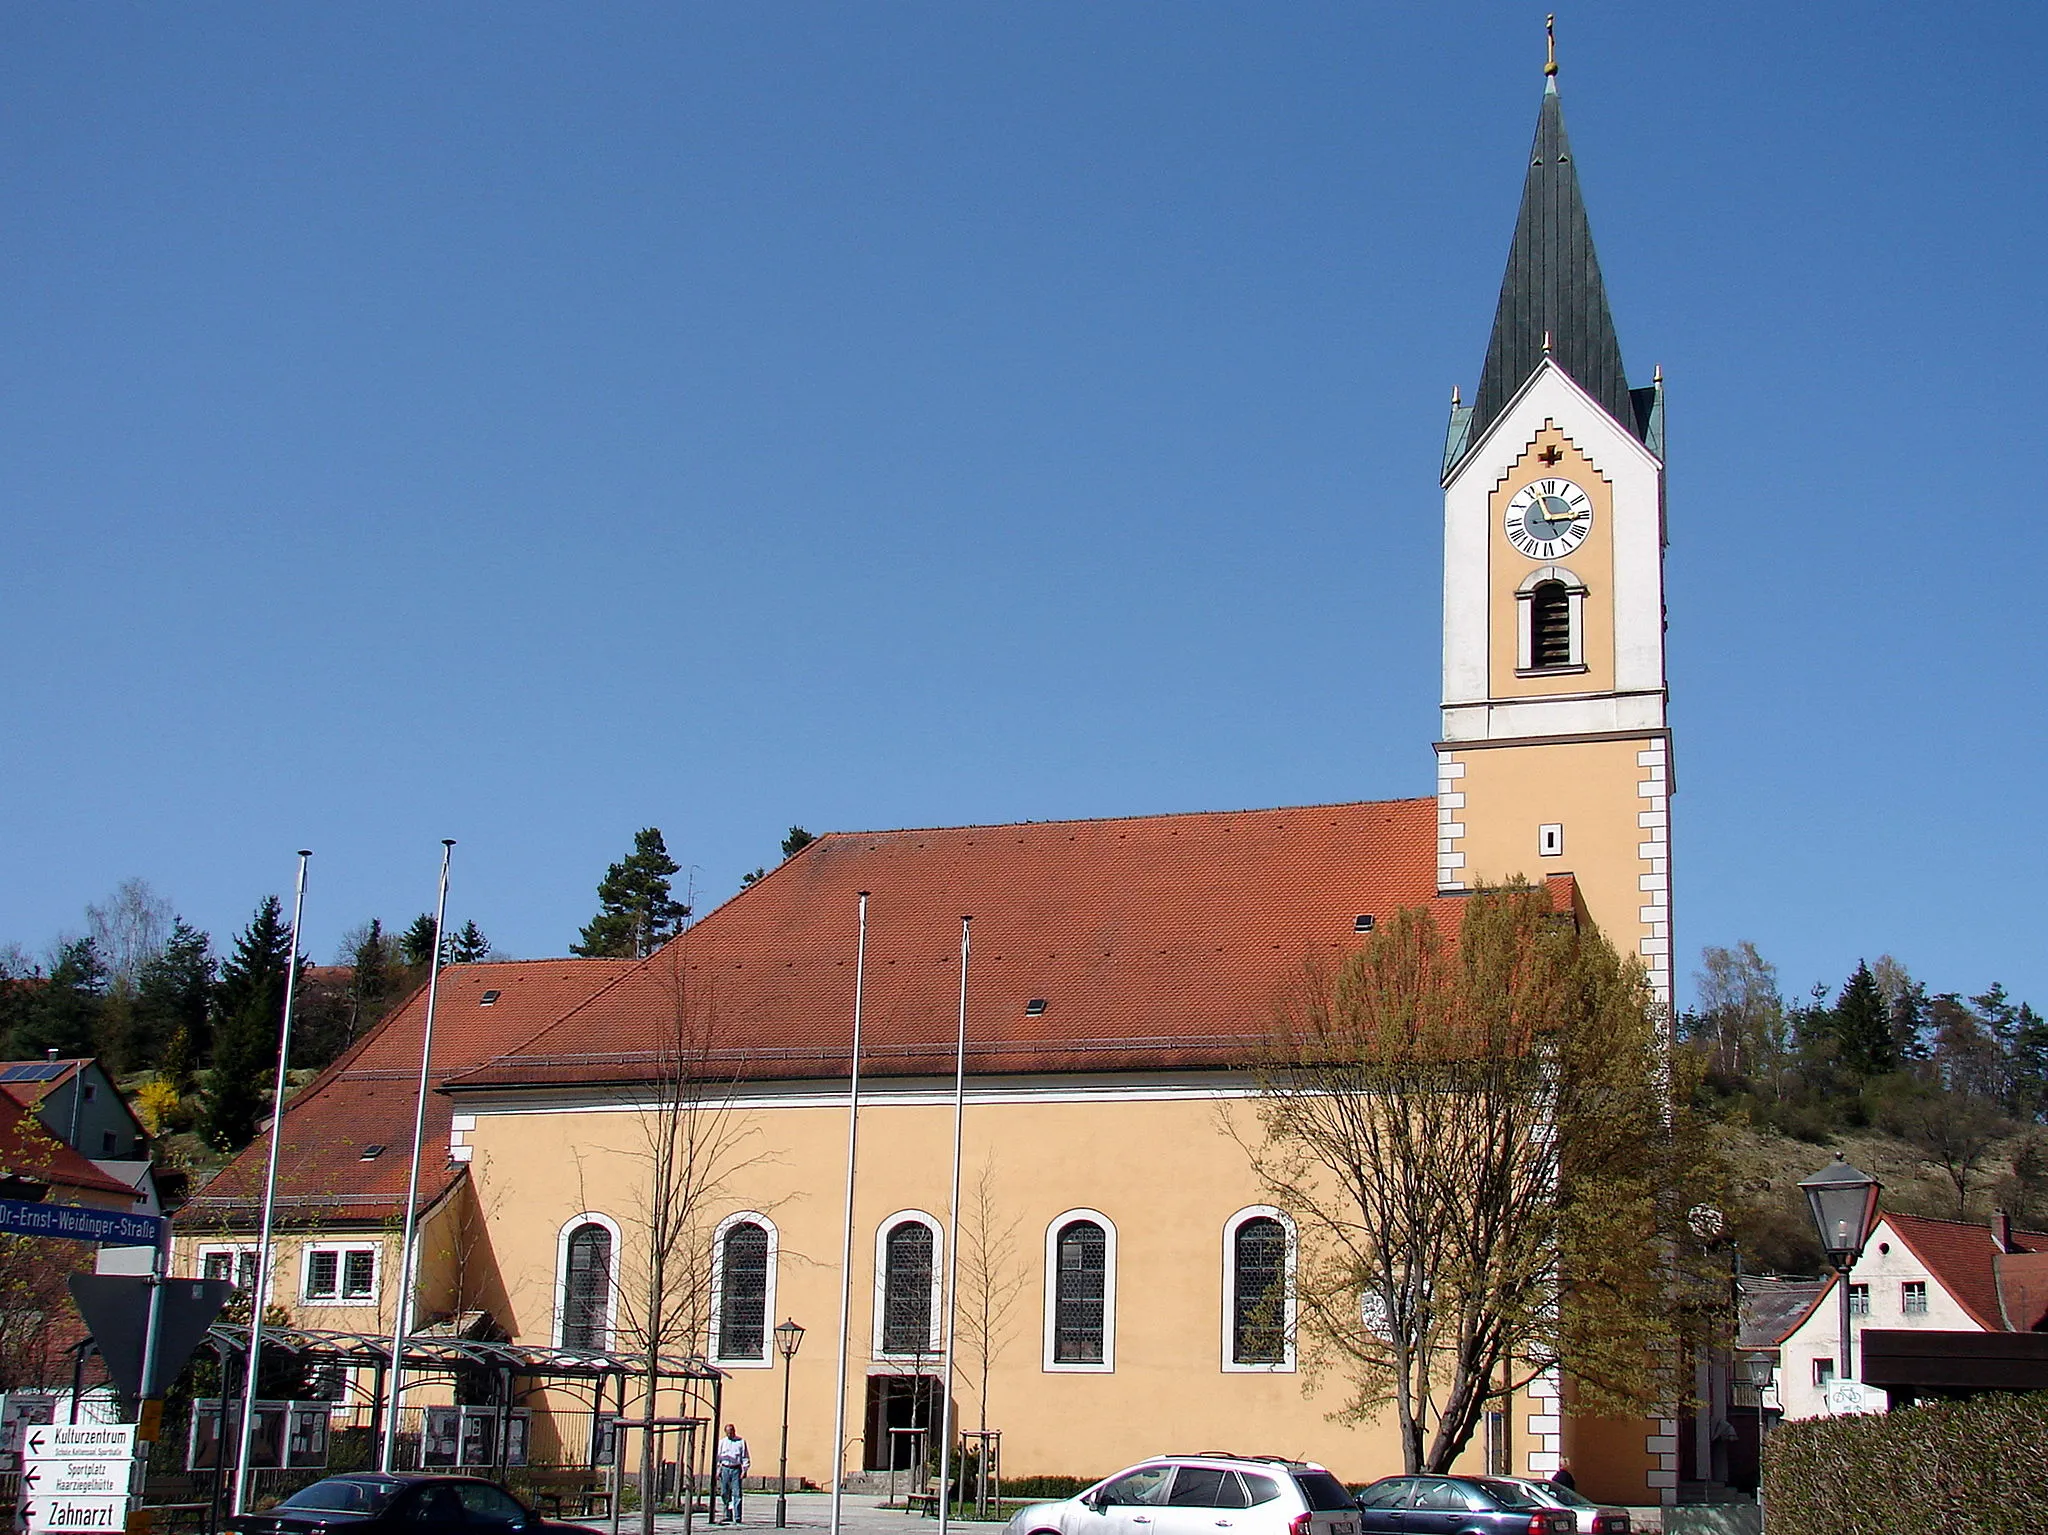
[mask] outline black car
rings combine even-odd
[[[249,1535],[402,1535],[450,1535],[461,1529],[480,1535],[598,1535],[583,1526],[547,1522],[498,1485],[478,1478],[451,1475],[359,1473],[328,1477],[289,1496],[271,1510],[230,1518],[227,1528]]]
[[[1362,1535],[1502,1535],[1571,1535],[1575,1523],[1571,1514],[1544,1503],[1510,1481],[1493,1478],[1457,1476],[1391,1476],[1369,1485],[1358,1494]]]

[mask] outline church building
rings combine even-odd
[[[542,1348],[621,1348],[644,1299],[663,1106],[684,1098],[698,1115],[684,1342],[724,1374],[721,1411],[753,1440],[755,1473],[770,1472],[785,1383],[790,1393],[790,1473],[812,1480],[899,1463],[898,1434],[934,1417],[948,1244],[961,1243],[963,1331],[954,1392],[961,1424],[999,1429],[1005,1472],[1102,1476],[1152,1452],[1213,1447],[1317,1459],[1354,1483],[1402,1468],[1392,1427],[1332,1422],[1343,1384],[1302,1375],[1290,1326],[1293,1228],[1260,1187],[1237,1137],[1256,1123],[1246,1060],[1305,961],[1341,959],[1399,907],[1433,907],[1448,928],[1473,887],[1524,875],[1642,959],[1661,998],[1671,991],[1662,386],[1626,380],[1551,65],[1491,337],[1471,404],[1455,398],[1444,455],[1443,691],[1434,792],[1395,800],[1078,821],[825,834],[643,962],[545,960],[450,967],[441,978],[424,1196],[433,1202],[419,1276],[423,1315]],[[389,1332],[399,1267],[397,1230],[424,1007],[416,997],[286,1108],[279,1255],[264,1286],[300,1327]],[[1677,1484],[1675,1422],[1580,1423],[1541,1385],[1473,1444],[1469,1467],[1545,1475],[1568,1453],[1583,1489],[1612,1502],[1668,1502]],[[235,1273],[252,1244],[268,1140],[259,1140],[179,1217],[179,1272]],[[949,1230],[955,1028],[965,1010],[963,1218]],[[849,1275],[842,1265],[857,972],[862,1074]],[[550,1430],[545,1392],[533,1399],[533,1453],[582,1454],[566,1405]],[[845,1398],[835,1401],[834,1335],[845,1282],[852,1296]],[[811,1341],[785,1366],[771,1331],[788,1317]],[[962,917],[973,938],[963,987]]]

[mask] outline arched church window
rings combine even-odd
[[[592,1222],[577,1226],[567,1237],[563,1277],[561,1347],[574,1349],[601,1349],[608,1345],[612,1252],[612,1234],[605,1226]]]
[[[919,1219],[903,1219],[890,1229],[885,1240],[882,1336],[882,1353],[895,1355],[927,1353],[933,1351],[932,1314],[935,1245],[933,1229]]]
[[[1246,1365],[1286,1363],[1287,1356],[1287,1230],[1278,1219],[1263,1214],[1240,1222],[1232,1235],[1231,1362]]]
[[[1573,664],[1570,593],[1563,581],[1550,580],[1538,584],[1531,594],[1529,609],[1531,666],[1536,669],[1562,668]]]
[[[724,1361],[759,1361],[766,1356],[766,1323],[771,1245],[768,1230],[758,1221],[738,1220],[726,1227],[720,1239],[718,1257],[718,1333],[716,1357]]]
[[[1086,1219],[1071,1221],[1060,1228],[1056,1241],[1055,1306],[1053,1360],[1060,1364],[1100,1364],[1104,1358],[1107,1239],[1101,1224]]]

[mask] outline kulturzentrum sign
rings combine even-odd
[[[79,1206],[0,1199],[0,1232],[134,1246],[161,1246],[167,1224],[165,1218]]]

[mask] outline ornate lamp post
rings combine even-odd
[[[1851,1380],[1858,1372],[1853,1369],[1849,1272],[1862,1252],[1874,1223],[1881,1183],[1847,1163],[1838,1153],[1834,1162],[1799,1184],[1807,1198],[1817,1233],[1835,1274],[1839,1291],[1839,1354],[1837,1380]]]
[[[784,1362],[784,1384],[775,1522],[777,1529],[786,1527],[786,1497],[790,1386],[792,1362],[801,1344],[805,1329],[791,1318],[774,1329],[775,1344]]]

